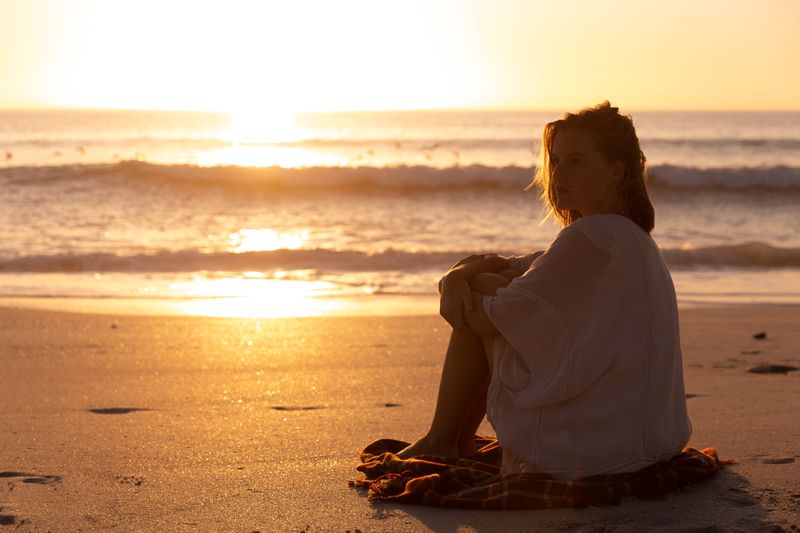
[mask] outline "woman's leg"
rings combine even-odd
[[[429,431],[425,436],[398,453],[401,458],[408,458],[419,455],[434,455],[457,456],[460,436],[467,420],[471,414],[476,398],[488,385],[488,369],[481,339],[479,336],[467,330],[459,330],[453,329],[445,357],[435,410]]]
[[[445,357],[436,406],[430,429],[425,436],[398,453],[402,459],[424,454],[452,456],[461,455],[471,455],[474,451],[474,435],[486,412],[486,393],[490,377],[489,366],[483,338],[467,330],[453,330]],[[504,286],[509,282],[501,276],[490,274],[481,274],[472,279],[471,286],[474,291],[484,294],[493,294],[500,287]]]
[[[475,436],[486,414],[487,406],[487,398],[488,386],[491,376],[494,338],[481,338],[487,363],[486,384],[481,388],[481,392],[476,396],[469,413],[460,433],[457,446],[459,457],[469,457],[478,451],[475,445]]]
[[[466,457],[472,455],[477,451],[474,437],[486,414],[487,391],[493,363],[493,349],[495,338],[481,337],[484,353],[487,363],[487,375],[486,386],[482,387],[482,392],[476,397],[466,421],[459,436],[458,447],[459,456]],[[485,295],[495,295],[498,288],[505,287],[517,274],[512,271],[503,271],[496,274],[481,274],[472,280],[471,289],[475,292]]]

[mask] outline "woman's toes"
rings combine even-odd
[[[426,455],[452,457],[456,457],[459,455],[458,450],[455,446],[450,447],[441,445],[434,445],[426,439],[422,438],[395,454],[402,459],[408,459],[419,456]]]

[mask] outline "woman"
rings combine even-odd
[[[545,125],[542,139],[541,160],[535,180],[546,206],[564,227],[546,251],[509,259],[495,255],[470,256],[453,267],[440,281],[440,312],[453,328],[445,359],[436,408],[429,433],[397,454],[402,458],[424,455],[469,456],[475,452],[474,434],[486,413],[504,451],[502,472],[542,472],[561,479],[577,479],[597,474],[632,472],[679,454],[689,439],[692,428],[686,412],[676,299],[673,284],[659,250],[650,235],[654,225],[654,211],[647,194],[645,160],[631,119],[606,102]]]

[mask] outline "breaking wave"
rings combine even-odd
[[[129,185],[139,183],[192,187],[216,187],[278,191],[329,189],[350,190],[364,190],[389,193],[401,190],[471,189],[498,189],[521,190],[531,182],[533,168],[516,166],[497,167],[480,165],[437,167],[432,166],[354,167],[341,166],[284,168],[276,166],[264,167],[175,165],[150,163],[141,161],[126,161],[114,164],[73,165],[30,167],[13,167],[0,169],[0,184],[7,186],[55,186],[89,180],[95,185]],[[664,164],[650,167],[650,187],[654,189],[727,191],[742,192],[757,190],[800,193],[800,167],[789,166],[704,168]]]
[[[131,255],[120,255],[109,253],[42,255],[13,258],[0,261],[0,272],[29,273],[125,272],[180,272],[213,271],[238,272],[288,270],[310,270],[321,274],[333,273],[395,271],[410,273],[435,270],[443,271],[460,258],[470,254],[465,251],[439,252],[408,251],[389,249],[374,253],[352,250],[316,249],[287,249],[242,253],[208,253],[192,250]],[[690,249],[666,248],[661,251],[672,269],[713,268],[751,268],[755,269],[800,268],[800,248],[780,248],[761,242],[750,242],[738,244]]]

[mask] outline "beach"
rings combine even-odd
[[[800,427],[796,421],[800,403],[800,371],[783,374],[747,372],[761,364],[800,366],[800,306],[685,306],[680,312],[687,403],[694,430],[689,446],[717,448],[720,457],[738,460],[712,479],[651,500],[625,499],[619,507],[502,512],[453,510],[370,503],[346,484],[359,476],[355,469],[361,448],[380,437],[415,438],[427,428],[434,405],[448,328],[437,316],[318,317],[259,319],[73,313],[0,307],[0,509],[0,530],[43,531],[460,531],[793,531],[800,528]],[[481,431],[491,436],[491,428],[484,422]]]
[[[599,2],[188,2],[5,0],[0,13],[0,212],[0,532],[331,532],[800,533],[800,72],[798,68],[800,2],[697,3]],[[544,318],[508,311],[507,343],[484,344],[533,355],[522,362],[498,357],[488,361],[509,395],[488,394],[498,434],[484,418],[471,447],[483,361],[471,369],[450,364],[467,349],[453,342],[435,429],[415,448],[433,420],[451,328],[438,312],[470,303],[470,289],[486,294],[501,278],[476,276],[484,269],[516,280],[505,294],[532,303]],[[497,335],[497,313],[465,315],[471,331]],[[401,504],[410,501],[479,507],[543,507],[547,510],[482,511]],[[603,470],[609,475],[576,481],[501,474],[517,468],[561,478]],[[547,351],[564,351],[554,381],[534,358]],[[676,361],[675,308],[679,312],[682,369]],[[426,450],[470,456],[420,460]],[[623,401],[621,389],[661,403]],[[544,407],[515,426],[514,413]],[[545,407],[538,394],[568,399]],[[456,410],[470,415],[448,429]],[[684,395],[693,433],[687,438]]]

